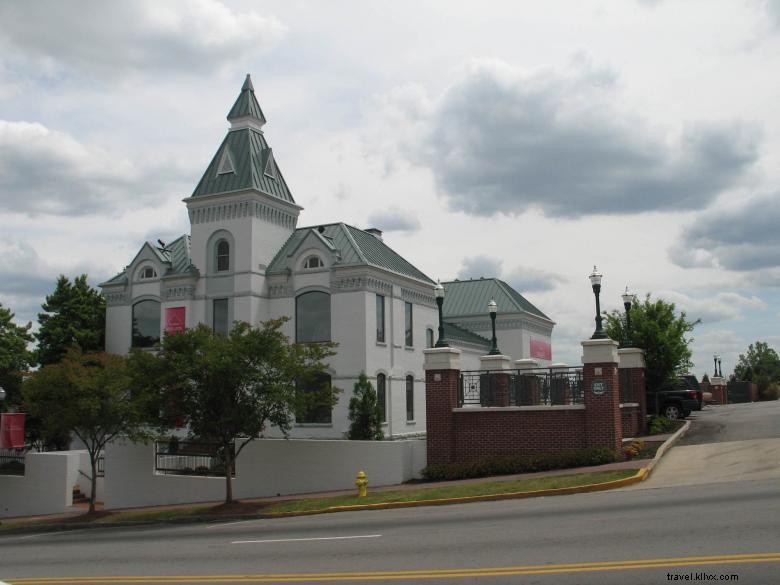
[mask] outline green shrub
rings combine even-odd
[[[604,447],[596,447],[581,450],[557,454],[537,454],[487,457],[482,459],[463,463],[435,464],[427,466],[422,472],[424,479],[433,481],[462,479],[535,472],[605,464],[617,461],[619,456],[611,449]]]
[[[648,431],[650,435],[661,434],[665,434],[674,432],[684,424],[684,421],[673,420],[662,416],[652,416],[648,426]]]

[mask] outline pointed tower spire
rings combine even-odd
[[[228,121],[231,123],[231,129],[247,127],[253,127],[259,131],[266,122],[266,120],[254,93],[254,88],[248,73],[239,95],[227,116]]]

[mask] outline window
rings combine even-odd
[[[380,372],[377,376],[377,400],[380,411],[380,422],[384,423],[387,421],[386,414],[386,375]]]
[[[385,297],[381,295],[376,295],[376,342],[385,342]]]
[[[228,300],[229,299],[213,299],[213,316],[212,325],[214,332],[220,335],[227,336],[229,332]]]
[[[300,404],[296,414],[296,422],[300,424],[332,424],[332,411],[331,400],[332,396],[331,383],[331,376],[323,372],[316,375],[313,379],[308,382],[299,384],[298,389]]]
[[[427,328],[426,331],[426,348],[430,348],[434,347],[434,332],[432,328]]]
[[[143,300],[134,304],[132,308],[132,347],[144,348],[145,347],[151,347],[160,342],[161,316],[161,302],[153,300]]]
[[[230,244],[225,240],[220,240],[216,246],[216,272],[230,271]]]
[[[296,299],[296,342],[321,342],[330,341],[331,328],[330,307],[330,294],[323,292],[313,291],[299,295]]]
[[[158,276],[154,268],[150,266],[146,266],[141,269],[140,274],[140,279],[145,280],[154,278]]]
[[[413,316],[412,303],[406,301],[405,306],[405,344],[408,348],[413,346],[413,335],[412,331],[413,325]]]
[[[304,269],[311,269],[320,268],[324,267],[324,263],[322,261],[318,256],[312,255],[307,258],[304,263]]]
[[[414,421],[414,377],[411,375],[406,375],[406,417],[407,421]]]

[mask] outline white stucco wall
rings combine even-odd
[[[425,463],[425,441],[378,441],[280,440],[266,439],[252,442],[241,452],[236,463],[236,476],[233,483],[234,498],[262,497],[333,490],[353,489],[357,471],[365,471],[371,486],[398,484],[418,476]],[[106,450],[106,508],[113,508],[223,500],[225,492],[225,478],[213,478],[161,475],[154,474],[154,445],[110,444]]]
[[[60,513],[65,511],[67,507],[72,505],[73,478],[77,476],[80,462],[80,453],[75,451],[68,452],[28,453],[25,459],[25,476],[0,475],[0,517],[8,517]]]

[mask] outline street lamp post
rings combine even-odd
[[[438,309],[439,322],[438,331],[438,339],[434,347],[450,347],[445,338],[443,322],[443,303],[445,294],[445,290],[440,281],[438,281],[434,289],[435,296]]]
[[[491,348],[488,355],[500,355],[501,353],[497,346],[497,340],[496,333],[495,324],[497,309],[497,304],[493,298],[488,303],[488,308],[491,320],[492,332]]]
[[[628,287],[627,285],[625,291],[622,297],[626,315],[626,324],[625,341],[626,347],[631,347],[632,342],[631,339],[631,329],[630,312],[634,295],[628,291]]]
[[[715,377],[719,377],[718,370],[719,355],[714,353],[713,357],[714,361],[714,365]]]
[[[723,378],[722,370],[721,359],[719,355],[717,359],[719,373],[719,377]]]
[[[595,297],[596,305],[596,318],[595,316],[596,328],[591,338],[592,339],[604,339],[608,337],[602,328],[602,318],[600,308],[600,301],[599,297],[601,288],[601,282],[603,275],[597,271],[595,264],[593,270],[589,277]]]

